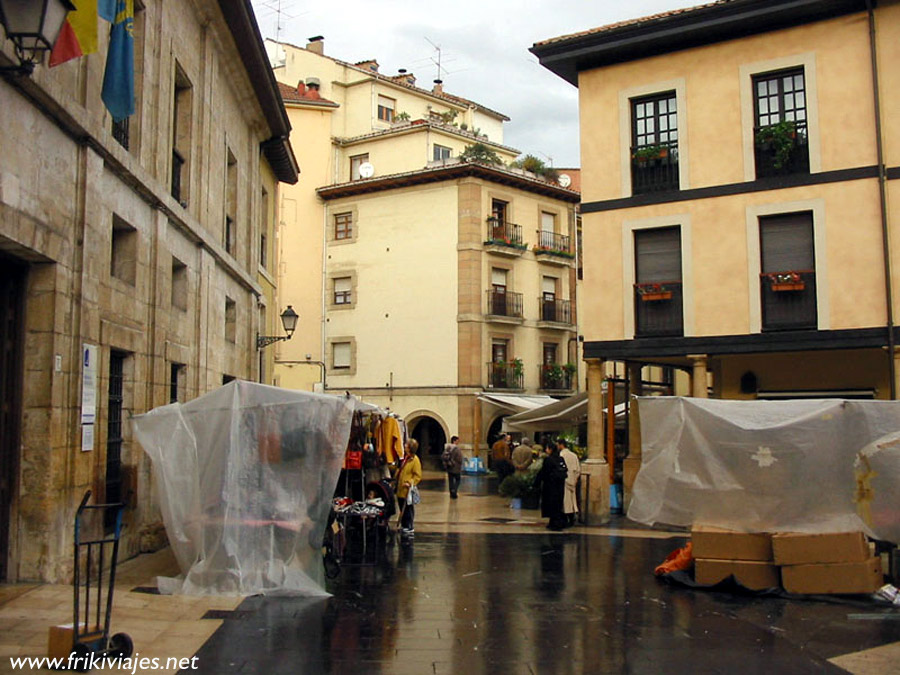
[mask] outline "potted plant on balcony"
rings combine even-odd
[[[661,159],[668,156],[668,148],[658,144],[637,147],[633,153],[632,158],[639,163],[643,164],[655,159]]]
[[[780,169],[786,166],[791,159],[797,140],[797,126],[795,121],[786,120],[775,124],[759,128],[756,133],[755,142],[758,147],[772,153],[774,169]]]
[[[643,283],[635,285],[638,293],[643,302],[663,301],[670,300],[673,294],[671,289],[667,288],[663,283]]]
[[[516,382],[519,382],[523,374],[524,368],[523,362],[521,358],[515,358],[510,361],[509,365],[510,365],[513,377]]]
[[[565,372],[562,365],[558,364],[548,364],[544,366],[544,384],[546,389],[560,389],[564,387],[564,374]]]
[[[805,289],[805,282],[799,273],[792,271],[787,272],[769,273],[765,275],[769,279],[771,290],[775,292],[782,292],[801,291]]]

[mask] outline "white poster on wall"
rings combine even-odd
[[[94,426],[96,415],[97,383],[97,377],[99,354],[99,348],[95,345],[83,344],[82,353],[82,390],[81,413],[82,435],[82,451],[94,450]]]

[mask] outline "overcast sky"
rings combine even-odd
[[[532,154],[557,167],[579,167],[577,89],[543,67],[528,50],[535,42],[629,19],[700,4],[706,0],[506,0],[376,0],[345,0],[313,3],[303,0],[252,0],[263,37],[275,38],[278,25],[276,8],[281,7],[279,40],[304,47],[309,36],[324,35],[326,56],[353,63],[373,58],[379,62],[381,74],[395,75],[400,67],[415,74],[418,86],[429,90],[438,74],[436,45],[440,47],[441,65],[445,91],[469,99],[507,115],[512,120],[505,124],[504,143],[528,154]]]

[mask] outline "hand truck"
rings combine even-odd
[[[132,655],[134,648],[132,638],[127,633],[117,633],[109,637],[109,632],[117,563],[118,546],[122,527],[122,517],[125,503],[87,505],[92,493],[89,489],[85,494],[76,512],[74,527],[74,576],[73,581],[74,597],[73,648],[75,670],[86,673],[90,668],[91,660],[105,657],[126,659]],[[104,554],[111,546],[112,552],[109,561],[108,583],[104,599]],[[93,512],[97,514],[95,526],[89,535],[85,534],[85,518]],[[101,625],[101,609],[105,603],[105,611]],[[111,529],[104,526],[110,521]]]

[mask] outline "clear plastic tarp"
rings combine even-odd
[[[746,531],[840,532],[861,530],[878,539],[900,542],[900,401],[836,400],[740,401],[671,397],[643,397],[639,399],[642,447],[642,466],[636,477],[628,517],[640,523],[691,526],[695,523]]]
[[[161,593],[249,595],[254,594],[280,594],[325,595],[321,546],[348,440],[356,399],[289,390],[243,381],[235,381],[187,403],[166,405],[134,418],[135,435],[151,459],[160,506],[170,542],[183,575],[176,579],[159,578]]]

